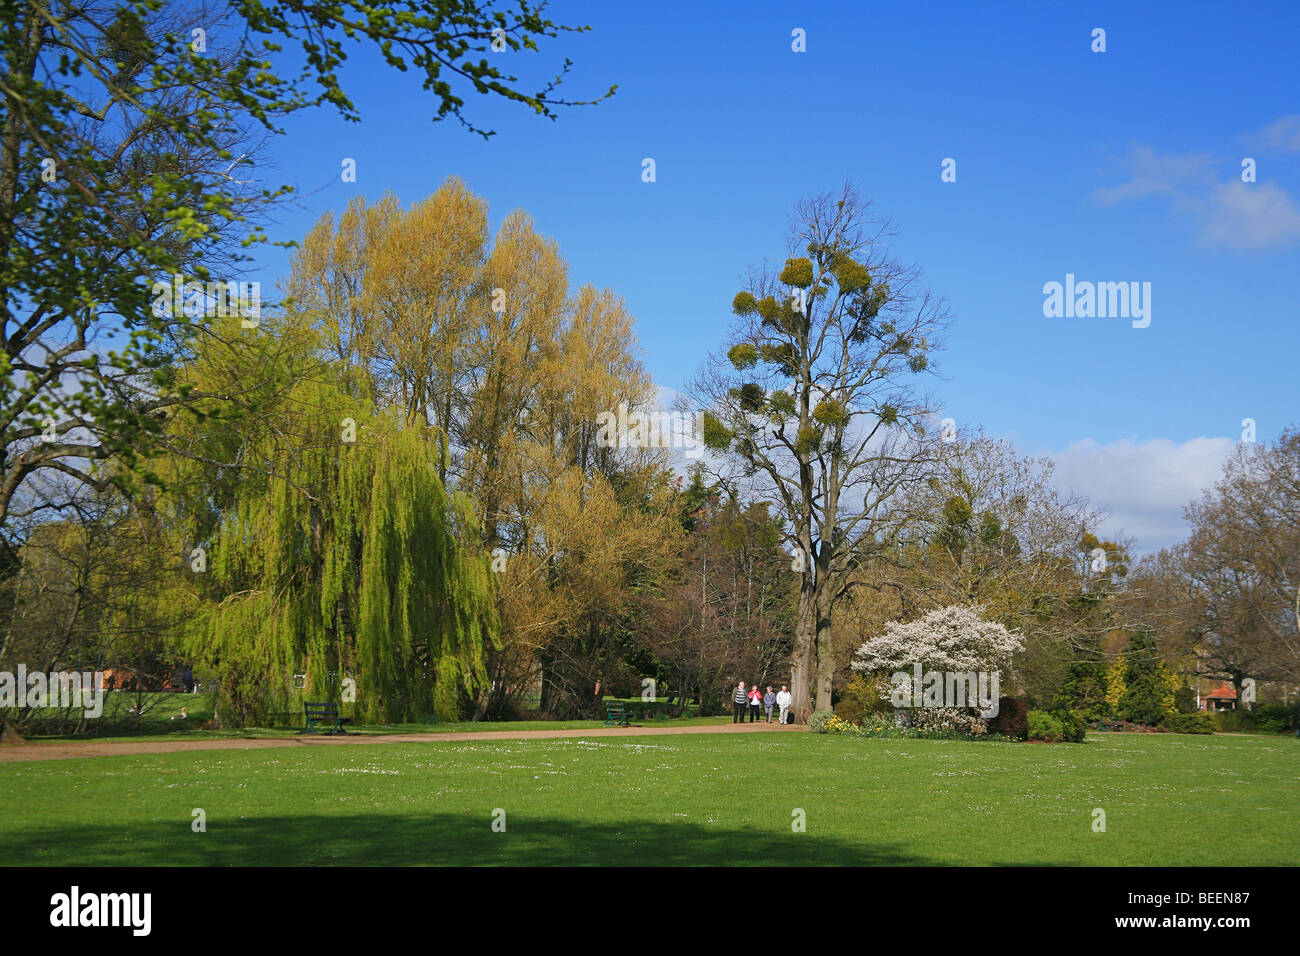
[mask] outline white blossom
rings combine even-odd
[[[891,621],[886,624],[884,634],[868,639],[855,652],[851,667],[857,671],[870,672],[909,669],[917,663],[927,670],[967,672],[972,671],[994,672],[1008,668],[1012,655],[1024,648],[1022,637],[998,623],[984,620],[982,606],[953,605],[932,611],[922,617],[906,623]]]

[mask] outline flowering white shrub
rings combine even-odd
[[[911,726],[919,730],[952,730],[971,735],[985,735],[988,731],[988,724],[986,720],[969,712],[969,708],[943,708],[919,707],[908,711]]]
[[[1008,667],[1013,654],[1023,649],[1023,639],[1000,624],[982,619],[983,606],[952,605],[932,611],[920,618],[906,623],[891,621],[886,624],[884,634],[867,640],[856,651],[851,665],[854,670],[863,672],[907,670],[917,663],[927,670],[997,672]]]

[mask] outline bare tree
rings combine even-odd
[[[780,528],[762,504],[743,507],[733,499],[722,501],[715,495],[698,511],[677,574],[663,586],[645,592],[642,602],[641,639],[665,669],[671,687],[679,699],[679,714],[688,696],[698,696],[703,714],[720,710],[738,679],[762,684],[779,682],[790,655],[794,583],[789,576],[788,561],[779,553]]]
[[[1192,529],[1187,541],[1147,562],[1140,571],[1145,586],[1167,599],[1157,602],[1176,609],[1173,624],[1195,650],[1205,675],[1230,681],[1239,689],[1247,676],[1258,681],[1294,681],[1300,674],[1300,430],[1290,428],[1271,446],[1242,445],[1226,463],[1220,481],[1184,511]]]
[[[948,318],[944,303],[920,287],[918,270],[892,260],[885,244],[893,229],[888,221],[876,218],[852,184],[836,192],[797,203],[789,238],[790,256],[777,276],[760,269],[732,304],[738,318],[725,354],[714,354],[693,385],[694,396],[706,410],[704,439],[711,448],[725,452],[722,479],[751,486],[746,497],[768,498],[787,523],[787,539],[795,552],[795,568],[802,570],[791,672],[795,719],[805,722],[813,709],[812,682],[816,680],[816,710],[829,712],[835,660],[831,624],[834,607],[852,581],[846,571],[878,553],[892,497],[921,473],[918,466],[935,454],[934,442],[922,440],[929,404],[914,391],[915,376],[927,372]]]

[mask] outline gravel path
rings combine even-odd
[[[359,744],[424,743],[495,740],[585,738],[697,734],[787,732],[803,729],[797,726],[761,723],[701,725],[676,727],[646,726],[524,731],[500,731],[366,735],[307,735],[281,738],[217,739],[161,741],[27,743],[20,745],[0,746],[0,763],[126,755],[214,750],[248,750],[291,747],[344,746]]]

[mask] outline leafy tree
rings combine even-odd
[[[69,482],[101,486],[157,477],[131,467],[101,473],[93,465],[118,455],[130,466],[165,432],[165,419],[190,403],[212,398],[175,379],[175,359],[193,349],[201,312],[232,310],[255,325],[254,302],[228,290],[250,258],[241,249],[267,240],[260,220],[285,190],[259,188],[254,177],[261,142],[290,114],[327,103],[351,121],[359,118],[338,73],[353,45],[372,47],[398,72],[413,68],[435,101],[434,119],[453,117],[475,132],[491,135],[467,118],[464,95],[470,90],[512,101],[547,117],[571,103],[555,96],[569,61],[552,81],[533,93],[490,59],[492,48],[522,51],[572,28],[554,24],[524,0],[501,9],[471,0],[410,0],[378,6],[361,1],[286,0],[166,4],[160,0],[126,0],[77,4],[30,0],[0,10],[0,322],[0,529],[11,516],[60,507]],[[181,310],[166,293],[175,279],[184,292]],[[284,67],[296,53],[303,61],[296,74]]]
[[[350,394],[379,412],[390,411],[411,427],[432,427],[448,438],[437,464],[439,479],[473,499],[482,545],[491,555],[501,620],[500,645],[486,648],[487,681],[473,703],[475,717],[509,715],[536,692],[544,709],[561,716],[586,715],[598,708],[595,686],[632,681],[639,646],[631,630],[639,592],[671,558],[682,532],[675,526],[665,452],[657,448],[619,448],[602,443],[596,423],[601,413],[626,405],[634,411],[650,407],[654,387],[636,356],[632,319],[618,295],[590,287],[570,291],[566,266],[554,241],[537,233],[527,212],[516,210],[489,236],[485,202],[452,177],[429,197],[403,209],[392,195],[371,204],[357,198],[338,219],[326,216],[313,228],[293,261],[290,314],[319,333]]]
[[[444,487],[436,472],[442,437],[421,424],[410,425],[394,410],[375,411],[338,387],[334,366],[318,364],[318,342],[311,331],[283,320],[265,341],[276,350],[284,388],[257,398],[257,413],[232,431],[182,419],[172,425],[171,444],[188,449],[186,456],[170,455],[157,464],[169,489],[157,506],[182,553],[198,546],[206,552],[206,569],[195,569],[181,585],[198,593],[203,606],[188,633],[188,650],[215,675],[221,691],[219,718],[230,726],[262,721],[292,708],[296,695],[291,675],[306,671],[309,699],[339,699],[345,677],[355,680],[356,715],[367,722],[395,722],[434,713],[441,719],[456,719],[462,698],[473,698],[485,682],[484,650],[497,638],[495,583],[479,539],[472,503]],[[228,367],[271,357],[210,344],[184,373],[199,386],[224,376]]]
[[[180,638],[196,607],[166,600],[158,583],[177,573],[178,562],[147,503],[132,503],[111,489],[104,491],[83,487],[74,489],[62,519],[43,521],[23,537],[18,571],[6,583],[13,602],[12,615],[0,636],[0,670],[13,672],[20,661],[35,671],[111,671],[137,691],[131,714],[137,723],[159,699],[142,692],[161,688],[181,659]],[[83,708],[74,707],[55,725],[46,711],[10,713],[10,721],[22,728],[33,716],[40,716],[45,731],[78,732],[87,729]]]
[[[683,528],[689,533],[695,530],[701,518],[705,515],[710,501],[717,492],[717,488],[706,483],[703,466],[697,464],[690,469],[690,481],[681,491],[679,502],[679,512],[682,517]],[[677,482],[680,489],[682,484],[680,477]]]
[[[1051,705],[1055,709],[1078,711],[1085,720],[1098,720],[1114,710],[1107,702],[1107,666],[1101,649],[1095,642],[1091,648],[1077,652],[1067,669]]]
[[[1134,636],[1126,653],[1126,667],[1124,673],[1124,689],[1119,701],[1118,712],[1123,719],[1153,726],[1160,724],[1174,709],[1173,688],[1168,671],[1159,656],[1154,638],[1149,632],[1141,632]]]
[[[1127,655],[1120,654],[1112,662],[1106,673],[1106,690],[1105,699],[1109,715],[1120,715],[1120,705],[1127,691],[1126,676],[1128,669]]]

